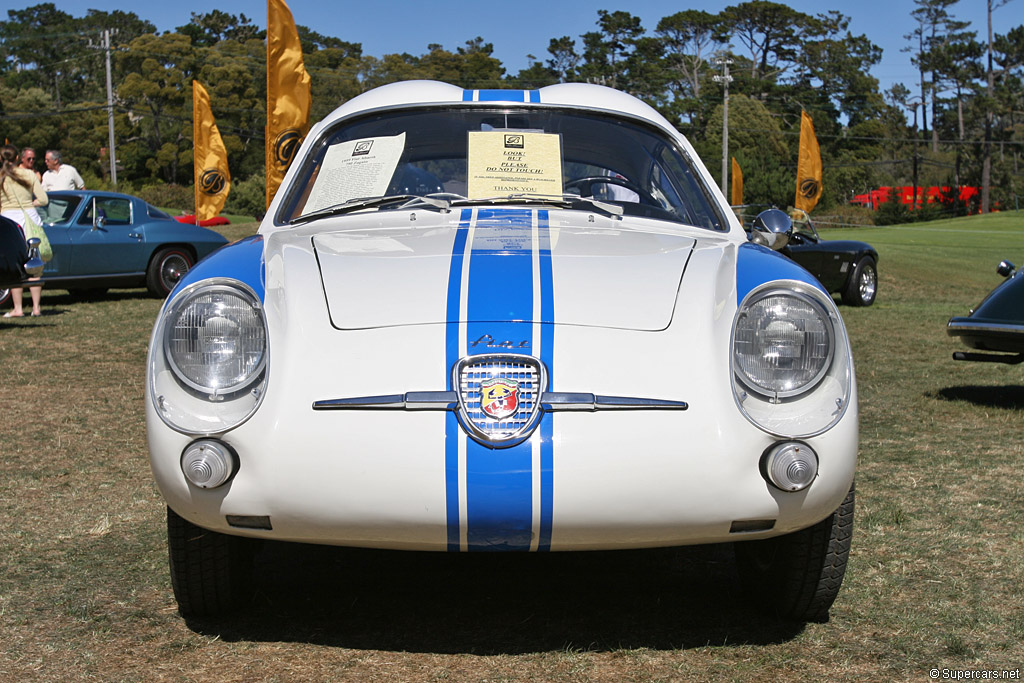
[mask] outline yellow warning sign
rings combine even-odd
[[[468,150],[468,197],[472,199],[503,197],[510,195],[561,196],[563,192],[560,135],[545,133],[501,130],[497,131],[475,131],[469,133]]]

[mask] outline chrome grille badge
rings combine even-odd
[[[542,364],[534,357],[519,355],[479,355],[462,358],[454,367],[452,382],[458,392],[458,415],[465,430],[476,440],[494,447],[508,447],[521,442],[530,436],[541,414],[541,396],[546,388],[546,373]]]

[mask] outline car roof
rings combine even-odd
[[[80,197],[97,196],[117,198],[123,198],[132,200],[145,201],[135,196],[116,192],[100,190],[55,190],[47,192],[48,196],[53,196],[57,197],[64,196],[76,196]]]

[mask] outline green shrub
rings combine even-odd
[[[907,206],[900,201],[898,197],[894,197],[888,201],[881,204],[875,213],[874,219],[875,225],[881,226],[899,224],[912,222],[913,218]]]
[[[265,192],[265,175],[261,173],[240,181],[233,181],[226,203],[224,211],[228,213],[252,216],[261,221],[266,211]]]
[[[136,195],[154,206],[177,210],[186,213],[194,213],[194,197],[193,188],[175,184],[160,183],[162,184],[148,185],[137,191]]]

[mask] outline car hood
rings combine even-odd
[[[511,322],[529,320],[560,324],[643,330],[662,330],[671,322],[681,279],[697,240],[682,227],[676,229],[654,221],[625,221],[582,212],[513,210],[401,213],[404,225],[394,226],[397,211],[347,217],[311,234],[332,324],[339,329],[362,329],[453,322]],[[474,289],[474,301],[486,300],[489,305],[459,306],[459,293]],[[554,307],[534,305],[546,296]]]

